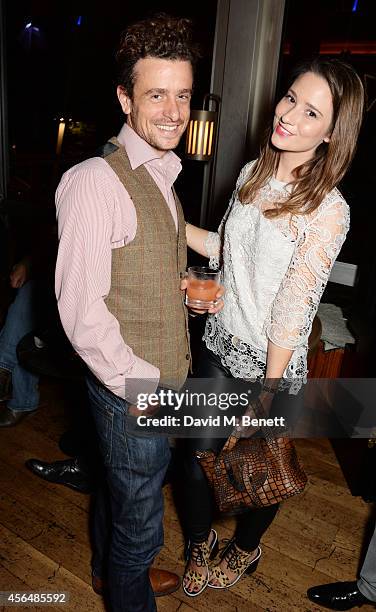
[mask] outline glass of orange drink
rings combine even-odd
[[[205,310],[217,304],[216,295],[219,289],[220,277],[220,270],[214,270],[208,267],[198,266],[193,266],[188,268],[187,285],[186,296],[185,301],[186,305],[192,308]]]

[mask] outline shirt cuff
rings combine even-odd
[[[124,399],[131,404],[137,405],[138,396],[140,393],[145,394],[151,394],[156,392],[159,383],[160,375],[160,370],[156,367],[141,358],[135,356],[135,362],[131,370],[124,379],[124,386],[113,390],[115,394]]]

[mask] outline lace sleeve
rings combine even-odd
[[[306,344],[321,297],[327,283],[331,269],[345,239],[349,226],[349,210],[346,202],[336,200],[324,207],[307,226],[302,237],[298,239],[290,265],[272,305],[270,322],[266,329],[268,338],[277,345],[289,349],[294,349],[301,345]]]
[[[207,255],[209,259],[209,267],[213,269],[219,268],[220,262],[221,240],[221,236],[219,232],[209,232],[207,237],[205,241],[205,247]]]

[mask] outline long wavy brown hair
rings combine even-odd
[[[288,213],[295,214],[308,214],[316,209],[325,197],[342,179],[354,155],[363,115],[364,101],[364,92],[362,82],[352,67],[339,60],[316,58],[299,66],[293,73],[290,83],[309,71],[327,80],[332,95],[333,113],[330,141],[321,143],[317,148],[312,158],[294,169],[291,193],[285,201],[276,204],[275,208],[267,210],[264,214],[269,218]],[[244,204],[251,203],[256,194],[278,170],[280,151],[271,144],[273,125],[272,122],[266,133],[265,141],[251,175],[239,191],[239,199]]]

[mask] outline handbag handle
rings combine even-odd
[[[221,453],[232,450],[235,446],[240,438],[233,433],[232,433],[227,440],[221,451]]]
[[[224,464],[229,481],[234,488],[241,492],[245,492],[246,488],[244,482],[240,481],[238,481],[235,475],[232,463],[229,461],[228,454],[224,452],[223,457]]]

